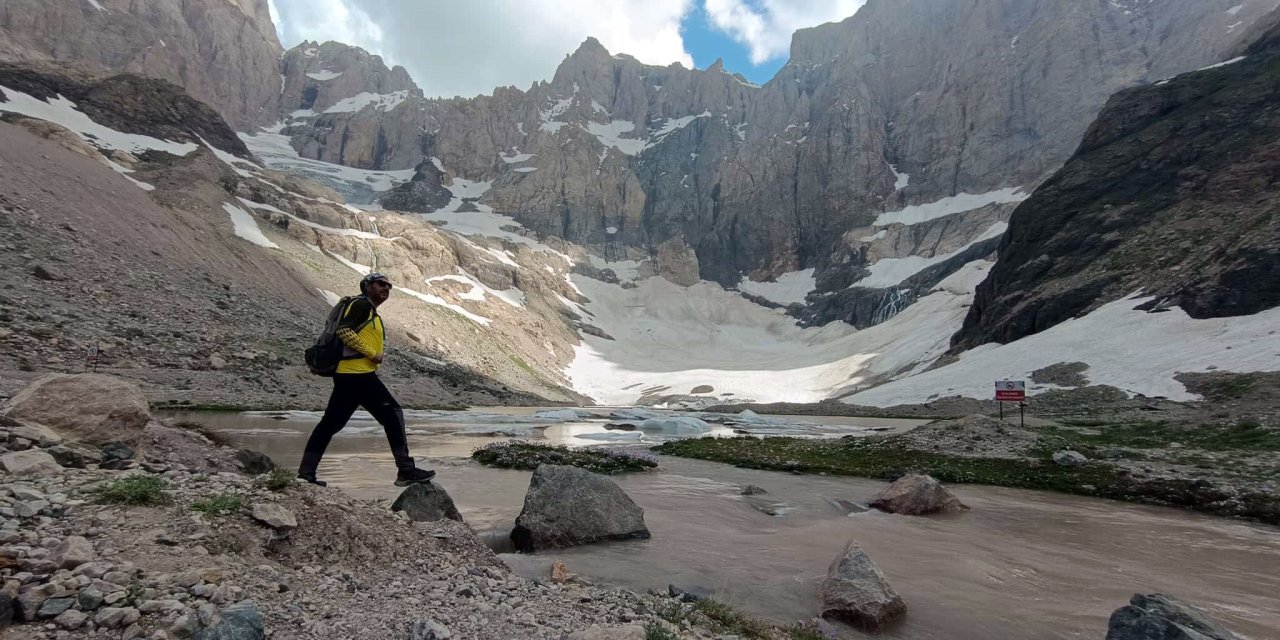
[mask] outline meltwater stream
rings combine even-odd
[[[664,457],[658,471],[614,478],[643,509],[653,539],[591,546],[527,556],[502,556],[518,573],[544,577],[554,559],[564,560],[570,570],[594,581],[643,591],[673,583],[711,588],[719,599],[780,622],[808,619],[819,613],[818,587],[829,565],[848,539],[856,538],[908,603],[906,621],[878,637],[949,640],[1102,638],[1109,615],[1134,593],[1165,592],[1192,603],[1246,639],[1280,640],[1280,529],[1166,509],[1042,492],[964,485],[950,487],[973,510],[946,517],[907,517],[874,512],[848,514],[839,501],[864,502],[885,484],[878,481],[738,469],[724,464]],[[467,459],[473,448],[516,435],[575,445],[658,440],[672,434],[608,431],[603,420],[538,421],[532,409],[487,409],[482,412],[409,412],[411,451],[439,474],[436,480],[449,491],[469,524],[480,531],[509,528],[520,510],[530,473],[486,468]],[[392,499],[394,469],[381,431],[373,422],[357,421],[335,439],[319,473],[334,485],[359,497]],[[279,414],[202,414],[179,416],[206,424],[240,445],[263,451],[282,465],[296,465],[303,442],[318,416],[304,411]],[[804,417],[737,426],[745,431],[829,436],[912,427],[913,421]],[[739,494],[745,484],[762,486],[768,494],[748,497]]]

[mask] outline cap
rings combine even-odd
[[[386,282],[389,286],[391,284],[390,280],[385,274],[378,272],[371,272],[363,277],[360,281],[359,286],[361,292],[365,293],[369,284],[376,281]]]

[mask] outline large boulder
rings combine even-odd
[[[643,510],[609,478],[575,467],[543,464],[534,471],[521,513],[511,534],[512,541],[517,549],[524,552],[567,547],[608,540],[633,539],[648,539],[650,535],[643,518]]]
[[[1116,610],[1110,618],[1106,640],[1240,640],[1237,636],[1217,624],[1192,607],[1171,596],[1160,594],[1143,595],[1135,594],[1131,599],[1129,605]]]
[[[430,522],[446,519],[451,519],[460,522],[464,522],[451,497],[443,488],[433,483],[419,483],[411,485],[400,494],[391,506],[392,511],[403,511],[414,522]]]
[[[907,515],[920,515],[963,511],[969,508],[931,476],[918,474],[910,474],[899,479],[873,497],[869,506],[892,513]]]
[[[243,601],[223,609],[211,625],[195,632],[192,640],[263,640],[265,636],[265,624],[263,615],[253,601]]]
[[[865,631],[876,631],[905,614],[907,605],[887,581],[884,575],[854,540],[850,540],[842,552],[829,567],[828,575],[821,587],[821,595],[823,603],[822,617],[839,619]]]
[[[15,418],[27,420],[53,428],[65,437],[90,444],[101,445],[114,441],[136,443],[150,419],[148,401],[137,386],[115,377],[97,374],[51,374],[37,380],[12,398],[7,414]]]
[[[0,469],[10,474],[27,476],[36,475],[46,475],[60,472],[62,468],[57,462],[54,457],[42,450],[33,449],[24,451],[11,452],[0,455]]]

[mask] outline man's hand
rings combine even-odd
[[[380,352],[369,359],[376,364],[381,364],[385,357],[385,352]]]

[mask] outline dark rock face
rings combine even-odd
[[[435,484],[414,484],[405,489],[397,498],[391,506],[392,511],[404,511],[413,522],[431,522],[443,519],[450,519],[460,522],[464,522],[452,499],[443,488]]]
[[[252,157],[240,139],[217,111],[187,94],[182,88],[167,81],[126,74],[97,79],[59,69],[0,63],[0,84],[42,100],[50,100],[60,95],[75,103],[77,108],[97,123],[122,132],[140,134],[171,141],[199,143],[201,137],[217,148],[244,158]]]
[[[1106,640],[1238,640],[1238,636],[1223,628],[1194,608],[1171,596],[1160,594],[1143,595],[1137,593],[1130,599],[1131,604],[1116,610],[1110,617]]]
[[[428,161],[419,164],[411,181],[395,187],[379,201],[384,207],[394,210],[419,213],[427,213],[435,211],[449,204],[453,194],[441,183],[445,176],[432,162]]]
[[[198,630],[193,636],[193,640],[263,640],[265,636],[265,623],[262,613],[252,601],[245,601],[230,606],[222,610],[212,626]]]
[[[1280,170],[1280,43],[1264,38],[1244,60],[1116,94],[1090,129],[1075,156],[1015,211],[998,250],[1001,257],[979,289],[962,330],[953,339],[953,347],[969,348],[988,342],[1009,342],[1040,331],[1136,291],[1156,297],[1142,308],[1157,312],[1177,305],[1195,319],[1251,314],[1280,304],[1280,236],[1272,205],[1280,191],[1272,177]]]
[[[518,550],[526,552],[574,546],[609,540],[646,539],[651,536],[644,522],[643,511],[610,478],[574,467],[543,464],[534,471],[521,513],[511,534],[512,540]]]

